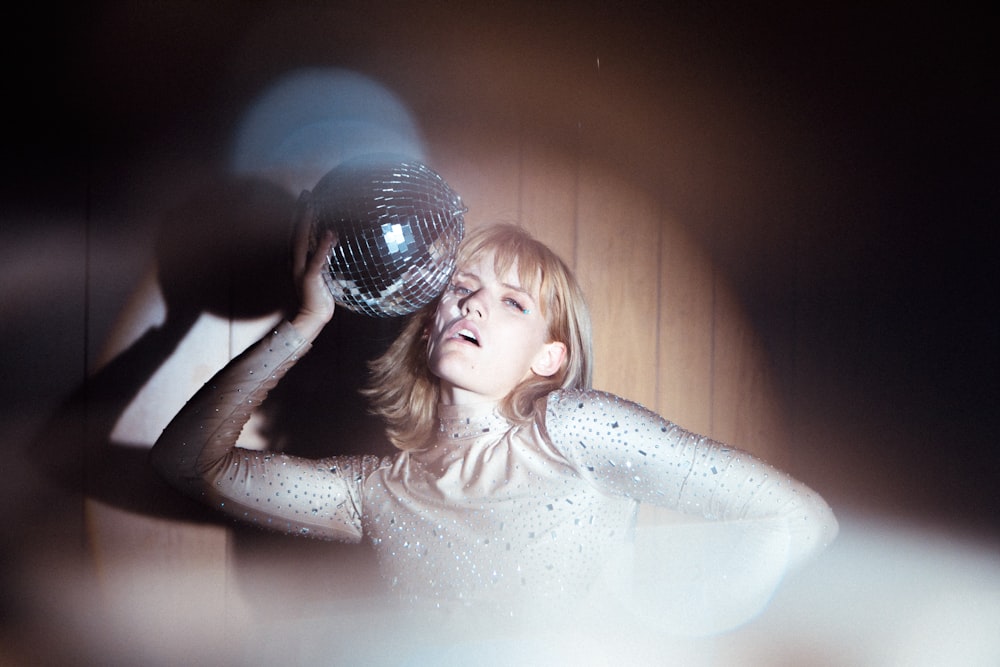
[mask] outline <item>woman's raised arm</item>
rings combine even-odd
[[[230,362],[197,392],[165,429],[151,451],[149,460],[156,471],[177,490],[239,519],[281,531],[343,541],[360,540],[360,480],[379,463],[376,457],[336,457],[314,460],[236,447],[239,435],[255,409],[291,367],[310,349],[311,343],[333,315],[334,302],[322,279],[323,260],[335,239],[327,235],[310,258],[308,251],[309,206],[306,192],[300,200],[294,257],[301,304],[293,323],[282,322],[274,330]]]

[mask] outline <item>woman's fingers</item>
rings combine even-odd
[[[326,231],[314,239],[315,210],[312,205],[309,191],[303,191],[295,205],[294,232],[292,253],[293,267],[293,276],[299,295],[299,310],[292,322],[306,337],[312,340],[332,317],[336,304],[323,276],[327,260],[337,240],[334,232]]]

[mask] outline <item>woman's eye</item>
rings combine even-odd
[[[455,294],[462,296],[467,295],[471,293],[470,289],[464,286],[457,284],[452,283],[449,287],[450,291]]]
[[[503,301],[508,305],[523,313],[527,314],[528,311],[516,300],[512,298],[507,298]]]

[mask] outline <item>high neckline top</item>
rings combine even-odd
[[[478,437],[491,433],[501,432],[510,428],[510,424],[499,412],[499,404],[495,402],[455,405],[438,404],[438,426],[435,444],[443,438],[449,440],[461,440]]]

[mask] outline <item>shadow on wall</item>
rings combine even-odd
[[[159,288],[167,311],[162,323],[151,327],[75,390],[47,424],[29,450],[31,458],[50,481],[73,497],[91,499],[129,513],[201,523],[218,521],[210,511],[185,498],[158,480],[147,463],[148,442],[121,442],[114,434],[116,424],[147,383],[172,356],[202,315],[209,314],[235,323],[287,312],[296,305],[290,258],[291,219],[295,201],[285,190],[262,180],[219,178],[164,215],[156,243]],[[390,450],[379,421],[368,414],[357,389],[364,381],[367,360],[379,354],[395,336],[400,325],[397,320],[362,317],[341,309],[314,348],[289,374],[265,405],[268,438],[287,453],[315,457],[366,452],[384,453]],[[233,556],[252,559],[256,546],[274,551],[269,538],[256,531],[237,531]],[[321,547],[299,546],[310,554]],[[88,542],[102,539],[91,533]]]

